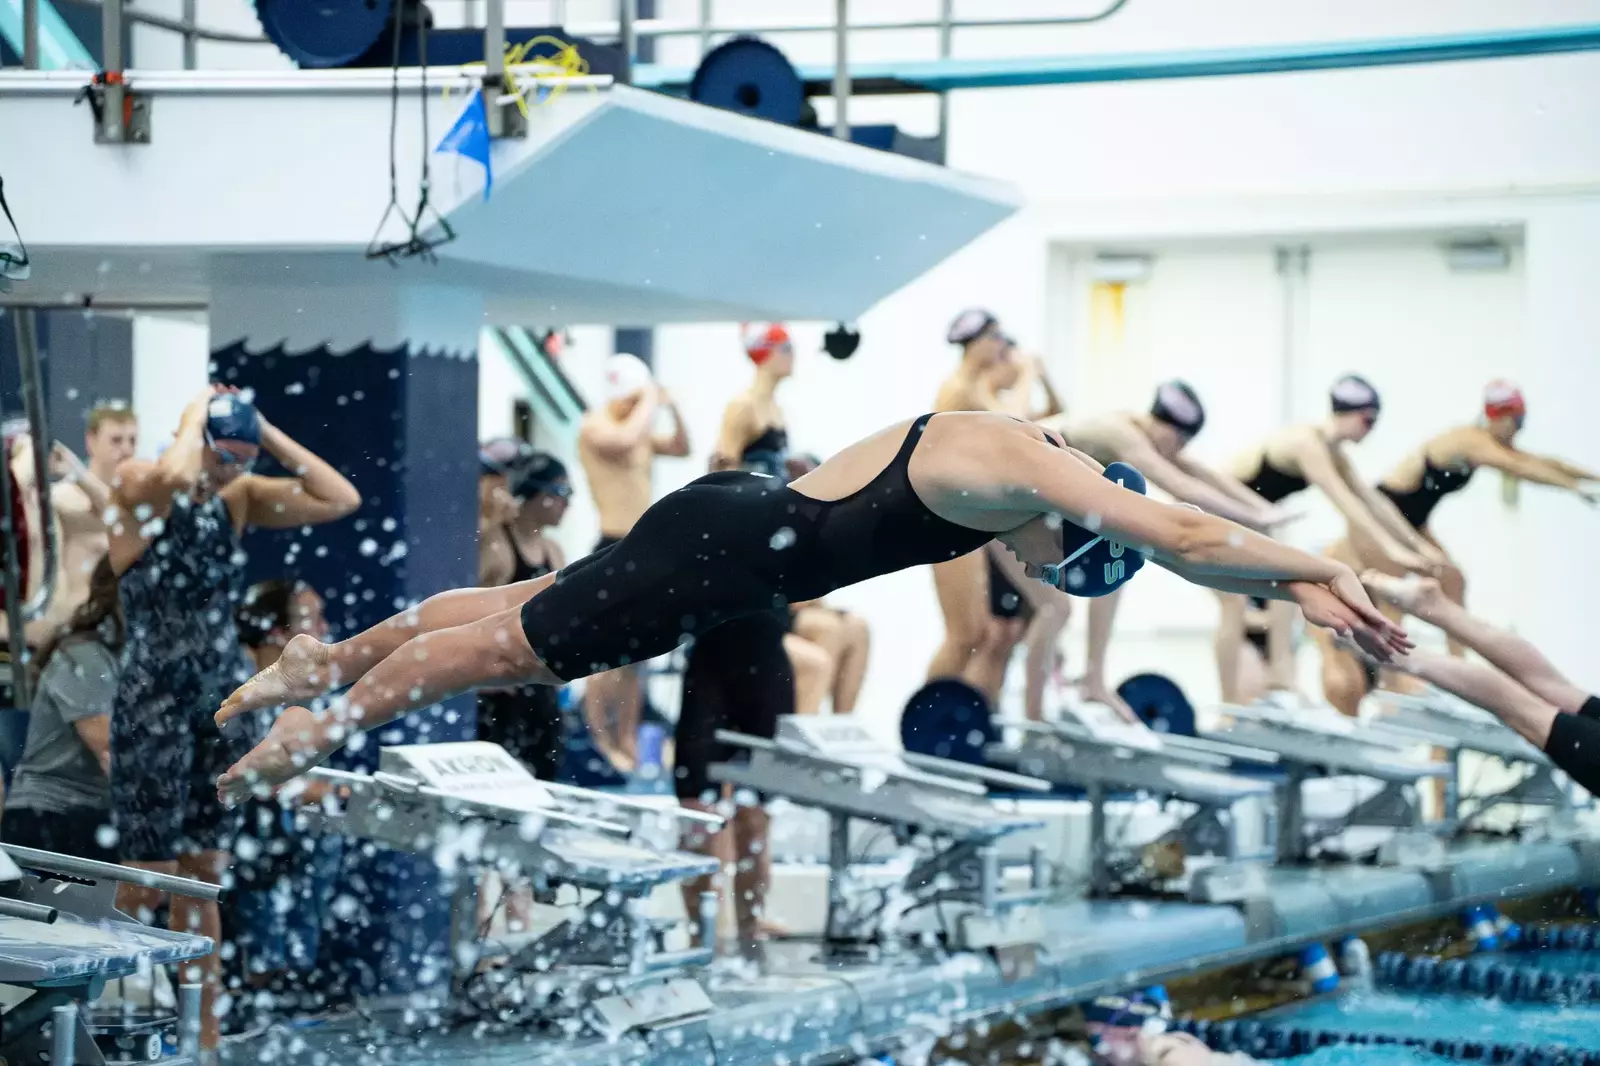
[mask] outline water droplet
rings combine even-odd
[[[285,387],[284,392],[288,395],[302,395],[305,391],[305,385],[301,382],[293,382]]]
[[[791,527],[782,527],[771,537],[769,544],[772,550],[779,551],[786,549],[796,543],[797,535]]]
[[[366,538],[361,541],[358,548],[361,555],[369,557],[376,554],[379,547],[377,541],[371,538]]]

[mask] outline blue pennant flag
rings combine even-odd
[[[491,139],[489,134],[485,99],[481,89],[475,92],[454,125],[444,136],[437,147],[436,152],[452,152],[480,163],[485,171],[484,199],[488,200],[492,186],[492,170],[490,158]]]

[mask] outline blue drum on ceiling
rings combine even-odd
[[[255,0],[256,11],[266,37],[301,68],[314,69],[342,67],[364,54],[379,41],[388,26],[394,0]]]
[[[804,87],[798,72],[778,48],[756,37],[740,36],[719,45],[704,56],[690,83],[688,96],[696,102],[787,125],[796,125],[800,122],[805,102]]]

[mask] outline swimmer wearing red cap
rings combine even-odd
[[[1404,546],[1427,557],[1445,595],[1456,604],[1464,604],[1464,576],[1428,527],[1433,510],[1443,498],[1464,488],[1477,468],[1488,467],[1520,480],[1567,489],[1592,504],[1600,497],[1600,476],[1559,459],[1535,455],[1515,448],[1515,439],[1526,417],[1526,402],[1519,388],[1499,379],[1485,387],[1481,420],[1436,434],[1408,456],[1379,484],[1372,498],[1385,528],[1398,534]],[[1325,699],[1345,714],[1356,715],[1360,702],[1377,680],[1355,657],[1328,641],[1321,641]],[[1354,568],[1401,576],[1408,572],[1386,553],[1382,544],[1360,525],[1352,524],[1345,538],[1328,549],[1328,554]],[[1387,676],[1384,687],[1411,688],[1404,680]],[[1398,620],[1402,612],[1391,604],[1391,614]],[[1451,650],[1459,655],[1460,645],[1452,639]]]
[[[927,670],[928,680],[958,676],[986,691],[997,686],[995,662],[1003,664],[1021,634],[1023,605],[1008,579],[995,573],[983,554],[978,553],[933,566],[936,593],[945,625],[945,636]],[[938,388],[934,411],[988,411],[1023,418],[1041,417],[1052,412],[1031,409],[1036,388],[1042,385],[1050,407],[1060,407],[1036,357],[1018,359],[1015,343],[1004,333],[994,313],[976,308],[960,312],[948,328],[946,341],[963,349],[959,364]]]
[[[1216,516],[1150,499],[1118,472],[1110,471],[1036,424],[988,413],[947,413],[898,422],[855,442],[790,484],[740,471],[710,473],[654,503],[622,541],[552,574],[516,586],[443,592],[335,646],[292,639],[280,659],[224,700],[216,719],[223,723],[255,707],[295,703],[280,715],[268,737],[217,781],[218,795],[230,801],[292,779],[362,732],[464,689],[513,684],[559,685],[627,663],[656,657],[722,624],[884,575],[965,555],[998,538],[1036,581],[1108,592],[1132,578],[1147,561],[1207,587],[1297,602],[1310,623],[1334,627],[1383,661],[1412,650],[1410,639],[1375,608],[1352,570],[1331,559],[1300,551]],[[351,688],[320,714],[304,707],[304,699],[347,683]]]
[[[1116,412],[1093,416],[1056,417],[1039,423],[1060,432],[1069,444],[1103,464],[1122,461],[1143,472],[1150,482],[1180,501],[1262,532],[1276,527],[1294,517],[1259,496],[1236,478],[1200,463],[1186,453],[1186,448],[1205,425],[1205,410],[1192,386],[1176,379],[1159,385],[1148,413]],[[1070,614],[1069,598],[1026,581],[1017,587],[1033,601],[1034,612],[1024,638],[1028,650],[1024,709],[1031,719],[1042,714],[1044,687],[1054,667],[1057,642]],[[1090,602],[1086,661],[1080,691],[1083,700],[1104,704],[1133,721],[1137,716],[1105,678],[1105,664],[1120,595],[1115,593]],[[1010,649],[990,664],[990,675],[968,682],[996,697]],[[991,558],[1008,577],[1016,578],[1015,561],[991,550]]]

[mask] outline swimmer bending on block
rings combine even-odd
[[[1440,629],[1454,642],[1479,654],[1491,665],[1420,649],[1394,656],[1389,666],[1429,682],[1495,715],[1514,731],[1549,755],[1552,761],[1589,792],[1600,797],[1600,699],[1573,684],[1528,641],[1473,616],[1452,599],[1439,581],[1431,578],[1400,578],[1369,569],[1361,577],[1372,596]]]
[[[1023,563],[1028,578],[1081,584],[1085,567],[1113,587],[1131,577],[1141,559],[1124,566],[1124,544],[1195,583],[1232,592],[1295,601],[1309,622],[1329,627],[1384,662],[1412,649],[1406,634],[1374,607],[1353,571],[1337,561],[1297,550],[1215,516],[1149,499],[1109,481],[1098,463],[1065,445],[1059,435],[1013,417],[990,413],[944,413],[899,423],[857,442],[791,484],[741,471],[712,472],[655,502],[619,542],[547,576],[504,587],[446,591],[336,646],[295,638],[278,661],[234,692],[217,713],[219,724],[256,707],[294,704],[343,684],[356,683],[324,713],[292,705],[278,719],[268,737],[218,779],[219,796],[235,802],[256,787],[284,783],[340,747],[350,735],[473,687],[533,683],[559,685],[624,663],[650,659],[730,618],[812,599],[875,576],[958,557],[997,539]]]

